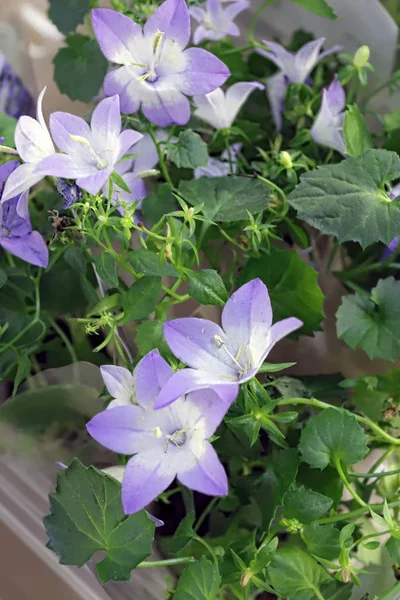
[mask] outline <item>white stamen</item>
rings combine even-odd
[[[93,149],[87,139],[81,136],[77,135],[70,134],[70,138],[74,141],[81,144],[86,147],[96,162],[96,168],[99,170],[105,170],[108,166],[108,161],[100,157]]]
[[[153,435],[157,438],[162,438],[164,435],[160,427],[158,426],[156,426],[152,431]]]

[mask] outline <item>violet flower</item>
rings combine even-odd
[[[346,150],[343,131],[346,101],[345,92],[339,81],[336,78],[328,87],[322,91],[322,104],[310,132],[313,140],[318,144],[335,150],[344,155]]]
[[[121,110],[125,113],[135,113],[141,107],[146,118],[159,126],[168,126],[174,124],[185,125],[190,119],[190,105],[186,96],[205,95],[224,83],[230,74],[228,68],[212,54],[201,49],[193,48],[185,50],[190,38],[190,16],[185,0],[166,0],[152,15],[145,24],[143,29],[131,19],[115,11],[104,9],[94,9],[92,13],[93,28],[103,54],[111,61],[122,66],[108,73],[103,84],[106,95],[120,94]]]
[[[228,36],[239,36],[240,32],[238,27],[234,22],[235,17],[250,6],[250,2],[245,0],[236,1],[224,7],[222,5],[222,0],[206,0],[203,6],[190,8],[190,14],[199,24],[193,35],[193,43],[197,45],[204,40],[218,41]]]
[[[82,191],[75,183],[71,184],[61,178],[57,178],[55,186],[59,194],[64,200],[62,207],[63,210],[70,207],[77,202],[81,200],[83,196]]]
[[[399,242],[399,238],[397,235],[392,241],[383,251],[381,256],[379,260],[381,262],[387,259],[397,250]],[[388,194],[392,200],[400,196],[400,184],[396,184],[391,190]]]
[[[70,179],[75,179],[78,186],[93,195],[97,194],[109,178],[119,160],[123,157],[132,146],[144,136],[133,130],[126,130],[121,132],[121,117],[119,96],[115,95],[100,102],[93,112],[90,126],[83,119],[68,113],[60,112],[53,113],[50,118],[50,128],[54,141],[62,153],[55,154],[41,161],[35,172],[41,175],[50,175]]]
[[[197,390],[212,387],[225,401],[230,402],[238,395],[239,385],[255,376],[273,346],[283,338],[302,326],[302,322],[296,318],[287,318],[272,325],[272,310],[267,288],[261,280],[257,278],[245,284],[230,297],[222,312],[222,328],[214,322],[198,318],[180,318],[164,323],[164,335],[169,346],[175,356],[190,367],[175,373],[162,389],[155,404],[156,409],[169,405],[184,394]]]
[[[306,44],[296,53],[291,53],[278,43],[267,41],[262,41],[270,50],[265,50],[258,48],[256,51],[261,55],[272,61],[280,70],[278,73],[267,79],[266,85],[268,98],[270,102],[272,114],[277,130],[280,130],[282,126],[282,114],[284,107],[284,100],[287,87],[292,83],[305,83],[312,71],[320,60],[328,55],[341,50],[341,46],[335,46],[328,50],[321,52],[321,48],[326,38],[320,38]]]
[[[231,128],[240,110],[246,101],[249,95],[256,89],[264,89],[263,84],[256,82],[243,82],[232,85],[225,93],[220,87],[205,96],[195,96],[193,99],[197,107],[194,114],[199,118],[205,121],[218,130]]]
[[[13,198],[27,190],[42,179],[48,173],[44,172],[38,173],[36,170],[39,164],[45,159],[55,154],[55,149],[44,119],[42,109],[42,103],[46,89],[45,87],[38,98],[37,107],[37,118],[35,119],[29,116],[22,116],[18,121],[15,132],[15,143],[17,151],[25,164],[20,165],[11,175],[7,180],[2,199],[4,201]]]
[[[32,230],[28,208],[28,202],[29,190],[0,204],[0,246],[11,254],[29,263],[43,268],[47,267],[49,258],[48,249],[45,242],[39,232]],[[6,180],[19,166],[18,161],[10,161],[0,167],[0,196]]]
[[[225,176],[237,173],[237,163],[238,165],[237,157],[242,148],[242,143],[237,143],[230,146],[229,151],[225,150],[221,155],[221,160],[213,157],[209,158],[207,166],[203,167],[199,167],[194,170],[194,178],[198,179],[202,177],[207,177],[211,178]]]
[[[125,405],[115,406],[95,416],[86,426],[90,434],[96,441],[115,452],[134,456],[129,460],[122,481],[122,501],[126,515],[134,513],[145,507],[168,487],[177,476],[181,483],[191,489],[211,496],[222,496],[228,493],[227,476],[208,438],[212,436],[227,410],[228,405],[220,401],[214,390],[206,390],[181,397],[171,408],[154,411],[154,402],[163,387],[173,375],[173,371],[165,360],[156,351],[152,351],[142,359],[132,375],[125,369],[103,367],[102,374],[108,369],[107,387],[113,396]],[[128,405],[129,397],[134,403]]]
[[[34,111],[34,104],[32,96],[23,84],[21,80],[15,73],[2,52],[0,52],[0,112],[3,112],[14,118],[18,118],[24,115],[31,115]]]

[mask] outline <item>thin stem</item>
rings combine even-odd
[[[262,13],[267,7],[275,2],[275,0],[267,0],[267,1],[263,3],[255,13],[250,25],[249,30],[249,34],[248,38],[250,43],[254,44],[257,43],[254,36],[255,28],[257,24],[257,22]]]
[[[370,534],[362,537],[357,540],[352,544],[352,548],[355,547],[360,544],[365,542],[370,539],[377,537],[378,537],[391,533],[390,529],[382,531],[381,531]]]
[[[189,294],[182,295],[176,294],[173,290],[169,288],[164,285],[160,286],[164,292],[169,296],[180,302],[184,302],[190,298]]]
[[[315,521],[316,524],[326,524],[335,523],[341,521],[349,520],[355,518],[357,518],[367,513],[369,513],[369,509],[373,509],[375,512],[382,511],[384,507],[383,503],[379,504],[371,504],[361,508],[345,513],[343,513],[329,517],[323,518]],[[400,506],[400,501],[395,501],[397,502],[388,503],[388,508],[394,508]]]
[[[53,329],[63,341],[70,355],[72,362],[73,363],[74,363],[78,362],[78,358],[74,348],[67,336],[62,329],[61,329],[53,318],[49,317],[49,320]]]
[[[219,500],[221,498],[215,497],[208,503],[208,504],[201,515],[200,516],[193,531],[197,532],[200,528],[206,518]]]
[[[156,561],[146,561],[139,564],[136,568],[143,568],[164,567],[171,566],[190,563],[196,560],[192,557],[184,557],[180,558],[169,559]]]
[[[165,163],[164,154],[162,149],[153,131],[150,129],[149,133],[157,149],[157,151],[159,159],[160,169],[166,182],[173,187],[173,183]]]
[[[367,479],[374,478],[380,478],[395,475],[400,474],[400,469],[399,469],[391,471],[374,473],[357,473],[352,471],[348,471],[348,474],[352,477],[363,478]]]
[[[341,463],[339,459],[335,459],[335,467],[338,472],[339,476],[346,488],[352,496],[360,505],[365,507],[368,506],[366,502],[364,502],[353,488],[347,478],[343,470]]]

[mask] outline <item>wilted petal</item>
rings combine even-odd
[[[283,73],[277,73],[267,79],[266,84],[267,93],[271,108],[272,116],[277,130],[280,131],[282,127],[282,113],[284,106],[284,100],[288,84],[287,79]]]
[[[102,148],[107,149],[115,147],[116,143],[121,132],[121,122],[120,103],[118,95],[114,95],[101,101],[96,107],[93,112],[91,120],[91,129],[94,143]]]
[[[176,473],[168,469],[168,462],[165,460],[166,454],[155,448],[153,452],[140,453],[135,456],[128,462],[122,484],[122,501],[125,513],[130,514],[134,513],[142,509],[155,499],[160,494],[165,491],[175,478]]]
[[[189,488],[204,494],[212,496],[225,496],[228,492],[228,482],[226,473],[214,449],[210,443],[206,441],[205,451],[202,457],[197,460],[195,467],[190,470],[178,474],[178,478],[181,483]]]
[[[27,190],[40,181],[45,176],[36,172],[37,165],[27,163],[19,166],[16,170],[11,173],[6,182],[1,202],[11,199]]]
[[[167,362],[162,358],[156,349],[145,356],[138,364],[135,370],[137,400],[142,407],[153,406],[162,388],[173,375],[173,371]]]
[[[130,64],[136,62],[135,54],[135,38],[138,36],[142,37],[142,32],[140,26],[133,21],[132,19],[113,10],[99,8],[92,11],[92,21],[94,32],[104,56],[114,63],[121,64]]]
[[[218,87],[224,84],[230,75],[230,71],[223,62],[211,53],[199,48],[190,48],[183,53],[186,65],[183,71],[174,76],[169,77],[169,81],[176,81],[179,90],[183,93],[189,95],[204,95],[210,93]]]
[[[185,0],[166,0],[149,18],[144,26],[144,35],[155,35],[157,31],[163,32],[165,36],[176,42],[182,49],[186,47],[189,41],[190,35],[190,15]]]
[[[117,399],[120,404],[131,404],[131,399],[134,392],[134,379],[132,374],[127,368],[112,365],[100,366],[101,374],[105,385],[109,393],[113,398]]]
[[[29,234],[22,237],[11,237],[0,238],[0,245],[11,254],[31,264],[44,268],[47,268],[49,257],[48,249],[45,242],[40,233],[36,231],[33,231]]]

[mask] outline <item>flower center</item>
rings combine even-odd
[[[138,81],[146,81],[153,82],[157,80],[158,76],[156,70],[159,65],[161,61],[163,48],[165,43],[165,33],[157,29],[152,42],[152,51],[153,53],[151,61],[149,64],[143,64],[135,63],[135,65],[146,69],[145,73],[138,77]]]
[[[165,439],[165,453],[167,453],[171,444],[178,448],[183,446],[187,440],[187,432],[191,429],[189,428],[176,430],[173,434],[168,434],[164,433],[160,427],[156,426],[152,431],[153,435],[158,439]]]
[[[227,354],[233,362],[237,372],[238,380],[245,376],[252,367],[251,362],[250,351],[249,347],[247,353],[244,353],[245,348],[242,345],[238,350],[236,356],[234,356],[227,347],[223,339],[219,336],[215,334],[214,340],[218,348],[222,348]],[[242,362],[239,361],[242,357]],[[248,360],[245,359],[247,355]],[[245,354],[245,357],[242,355]]]
[[[82,144],[89,152],[95,161],[96,167],[99,171],[108,168],[109,164],[107,160],[99,156],[92,147],[87,139],[81,136],[77,135],[70,134],[71,139],[76,142]]]

